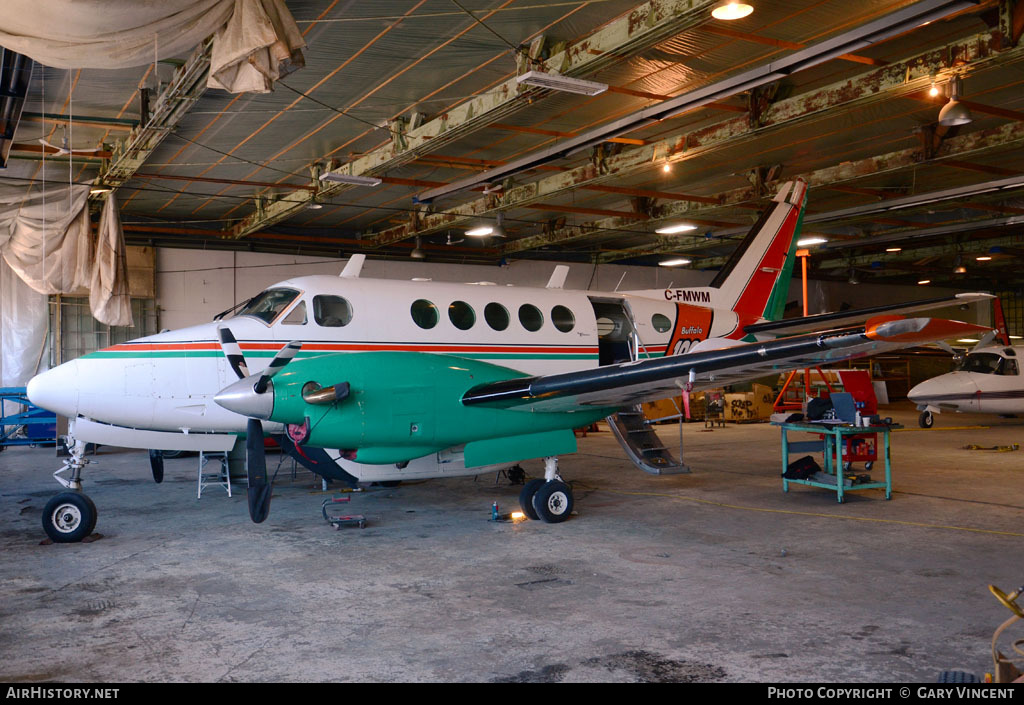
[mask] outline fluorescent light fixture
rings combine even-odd
[[[979,341],[978,339],[966,338],[961,338],[963,339],[958,339],[957,342],[962,343],[978,343]]]
[[[814,245],[823,244],[829,241],[825,238],[817,237],[811,237],[798,240],[797,245],[799,247],[806,247]]]
[[[754,8],[751,5],[734,0],[730,0],[727,2],[721,3],[713,9],[711,14],[715,19],[724,20],[734,20],[743,18],[751,14]]]
[[[686,265],[691,263],[691,260],[684,258],[678,258],[666,260],[659,262],[659,266],[671,267],[676,266]]]
[[[976,256],[976,261],[982,262],[987,261],[991,261],[993,257],[989,256],[978,256],[977,258]]]
[[[1022,339],[1022,336],[1012,335],[1008,335],[1009,339],[1013,340],[1017,340]]]
[[[492,226],[481,226],[465,231],[465,235],[473,237],[484,237],[492,234],[493,230]]]
[[[531,70],[516,77],[517,83],[546,88],[554,90],[592,96],[605,92],[609,88],[607,84],[584,80],[541,71]]]
[[[337,172],[325,172],[319,176],[320,180],[351,185],[360,186],[372,187],[380,185],[382,182],[381,178]]]
[[[677,234],[679,233],[692,231],[697,229],[697,225],[687,224],[674,224],[676,225],[665,226],[655,230],[655,234],[666,235]]]
[[[93,195],[102,194],[110,192],[114,189],[108,186],[95,186],[90,189],[90,194]]]
[[[887,252],[893,253],[902,251],[902,248],[898,247],[891,247],[884,250]]]
[[[919,285],[926,285],[931,283],[931,279],[922,279],[924,280],[920,280],[916,283]]]

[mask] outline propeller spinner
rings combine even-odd
[[[260,419],[268,419],[273,409],[273,397],[272,378],[291,361],[301,348],[302,343],[298,341],[290,342],[281,349],[262,373],[258,375],[249,375],[247,365],[241,348],[230,329],[222,326],[219,330],[220,344],[226,358],[239,379],[218,393],[214,399],[219,405],[248,417],[246,439],[247,494],[250,517],[254,523],[262,523],[268,517],[272,490],[272,480],[268,479],[266,465],[263,428]]]

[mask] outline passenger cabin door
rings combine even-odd
[[[636,330],[632,313],[627,302],[622,299],[607,299],[589,296],[594,311],[598,336],[599,358],[599,365],[602,366],[638,360],[638,350],[641,346]]]

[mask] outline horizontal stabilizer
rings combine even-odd
[[[962,293],[951,296],[893,304],[862,309],[842,311],[747,325],[744,329],[745,333],[757,336],[773,336],[788,335],[822,329],[826,327],[842,326],[863,321],[869,317],[884,314],[897,315],[940,308],[965,305],[979,301],[986,301],[996,297],[986,293]]]

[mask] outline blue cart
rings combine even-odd
[[[8,446],[49,444],[56,443],[56,417],[53,413],[32,405],[28,398],[24,387],[1,387],[0,392],[0,451]],[[10,407],[2,402],[8,402],[23,405],[25,410],[11,414],[5,414],[5,407]],[[24,435],[15,435],[24,427]]]

